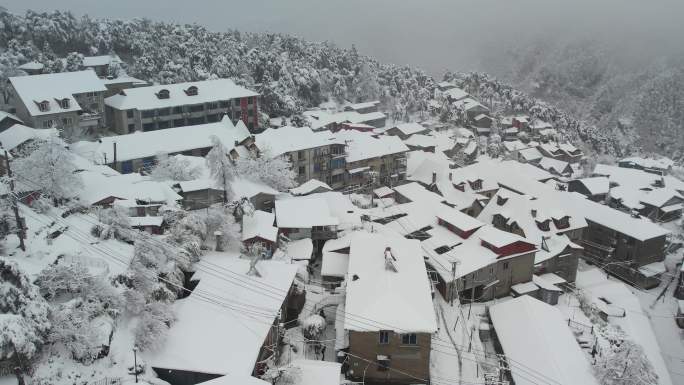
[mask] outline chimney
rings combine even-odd
[[[237,140],[234,141],[234,145],[236,148],[239,144],[239,141]]]
[[[531,212],[531,216],[532,214],[533,218],[536,218],[537,216],[537,209],[532,209]]]
[[[453,177],[452,172],[449,172],[449,181],[452,181],[453,179]]]
[[[435,184],[436,182],[437,174],[438,173],[434,172],[432,174],[432,184]]]
[[[117,162],[117,143],[115,142],[113,142],[113,163],[116,164]]]

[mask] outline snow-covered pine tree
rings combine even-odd
[[[34,358],[38,353],[45,342],[51,326],[49,319],[49,305],[40,294],[38,287],[31,283],[27,275],[19,269],[17,263],[0,257],[0,313],[4,316],[0,317],[0,360],[12,360],[17,364],[23,366],[28,364],[27,360]]]

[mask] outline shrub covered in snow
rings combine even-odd
[[[320,315],[315,314],[309,316],[301,321],[301,327],[304,337],[310,340],[318,340],[322,334],[326,326],[326,320]]]
[[[296,174],[292,168],[291,162],[283,156],[271,157],[269,149],[264,149],[259,156],[240,157],[235,162],[234,171],[236,176],[249,178],[255,181],[259,181],[279,191],[285,191],[296,186]]]
[[[145,305],[139,321],[135,330],[135,340],[137,345],[143,350],[151,349],[157,347],[162,344],[172,324],[175,320],[174,314],[170,304],[161,302],[152,302]]]
[[[196,179],[200,177],[202,173],[202,169],[197,166],[193,166],[189,160],[185,158],[177,156],[170,156],[167,154],[158,154],[156,158],[157,162],[150,172],[150,176],[154,179],[160,181],[166,181],[170,180],[175,181],[187,181]]]
[[[131,227],[130,221],[125,208],[115,206],[111,208],[101,209],[97,211],[99,223],[92,228],[91,233],[97,237],[104,240],[111,239],[115,239],[123,241],[131,241],[134,233]]]
[[[31,283],[27,276],[21,271],[16,263],[0,257],[0,315],[0,360],[9,359],[16,359],[17,354],[21,360],[30,359],[34,357],[45,342],[51,326],[49,319],[49,305],[40,294],[38,287]]]

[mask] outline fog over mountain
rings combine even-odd
[[[684,12],[684,2],[675,0],[640,1],[636,0],[575,0],[571,1],[549,0],[417,0],[256,0],[252,1],[212,0],[187,1],[183,0],[121,0],[115,1],[61,0],[59,4],[42,0],[5,0],[3,5],[12,11],[70,9],[77,15],[87,14],[93,17],[123,18],[144,17],[153,19],[186,23],[196,22],[215,30],[235,29],[258,32],[266,31],[296,34],[310,40],[331,40],[343,47],[356,46],[360,52],[374,56],[386,62],[417,65],[438,76],[447,68],[460,70],[483,70],[484,58],[491,62],[493,52],[503,52],[512,46],[527,45],[539,38],[549,38],[556,43],[579,36],[619,45],[636,57],[659,55],[670,51],[684,33],[680,17]],[[505,56],[500,56],[497,65],[506,66]]]

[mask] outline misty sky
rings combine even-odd
[[[123,18],[144,17],[152,19],[202,24],[213,30],[236,29],[250,31],[263,31],[291,33],[311,40],[330,40],[345,48],[354,44],[363,53],[372,55],[386,62],[417,65],[436,75],[447,68],[462,70],[477,69],[482,66],[482,57],[492,57],[486,51],[507,49],[516,44],[526,44],[537,38],[560,39],[576,34],[618,43],[637,53],[657,54],[673,45],[683,45],[680,40],[684,34],[684,1],[680,0],[244,0],[61,0],[57,2],[42,0],[4,0],[2,5],[15,12],[22,12],[28,9],[47,11],[56,9],[69,10],[78,15],[87,14],[93,17]]]

